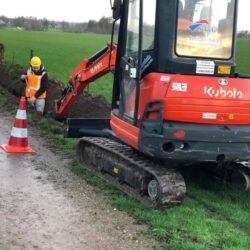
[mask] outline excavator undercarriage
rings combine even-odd
[[[88,169],[103,179],[107,180],[119,189],[128,195],[136,199],[145,205],[151,207],[172,207],[181,204],[186,194],[186,187],[185,182],[182,176],[174,166],[169,162],[164,162],[164,166],[160,161],[152,160],[128,146],[120,142],[110,139],[102,137],[82,137],[77,146],[77,157],[79,162],[83,167]],[[206,169],[211,177],[219,179],[226,185],[239,191],[250,191],[250,168],[242,163],[235,164],[229,163],[225,163],[222,165],[218,164]]]
[[[107,138],[89,137],[84,137],[80,139],[77,148],[77,155],[80,163],[92,171],[94,170],[100,177],[107,179],[113,183],[114,185],[127,194],[135,198],[148,206],[155,207],[169,207],[177,205],[181,203],[185,197],[186,189],[185,183],[183,177],[174,169],[169,166],[162,166],[153,161],[126,145]]]

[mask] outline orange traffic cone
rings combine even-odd
[[[2,144],[1,147],[8,153],[36,153],[33,149],[28,146],[27,130],[26,111],[26,102],[25,97],[21,97],[18,110],[16,116],[13,128],[12,129],[10,138],[8,144]]]

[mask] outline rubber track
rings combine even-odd
[[[175,206],[181,203],[185,197],[186,189],[185,183],[183,177],[177,171],[166,166],[159,165],[128,146],[106,138],[90,137],[84,137],[79,140],[77,153],[79,162],[83,165],[83,167],[95,172],[101,178],[110,180],[117,188],[138,200],[147,206],[154,207],[170,207]],[[121,185],[116,179],[109,174],[104,174],[92,165],[102,164],[102,159],[106,158],[109,157],[116,159],[118,158],[120,162],[124,163],[130,167],[135,168],[133,172],[140,171],[144,171],[151,175],[152,179],[156,179],[158,182],[160,193],[155,200],[151,200],[148,195],[144,193],[143,195],[137,190],[128,185],[124,184]],[[90,158],[94,156],[95,164],[88,163],[84,163],[84,155],[88,150],[84,152],[84,147],[91,148],[90,153]],[[98,155],[97,160],[94,154]],[[88,166],[91,164],[92,167]]]

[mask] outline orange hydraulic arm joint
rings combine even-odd
[[[67,116],[72,106],[88,84],[92,82],[106,74],[114,70],[115,66],[117,50],[116,44],[112,44],[108,43],[106,47],[101,50],[90,58],[84,59],[76,68],[73,73],[70,77],[67,87],[63,91],[59,100],[55,100],[55,110],[56,116],[54,117],[58,120],[64,120]]]

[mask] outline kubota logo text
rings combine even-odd
[[[242,91],[239,91],[235,88],[230,90],[226,90],[222,87],[218,88],[210,87],[205,86],[204,89],[204,94],[214,98],[226,98],[239,99],[243,99],[243,95]]]
[[[92,74],[96,73],[96,71],[97,71],[103,66],[102,63],[103,62],[100,62],[92,68],[90,70],[91,75]]]

